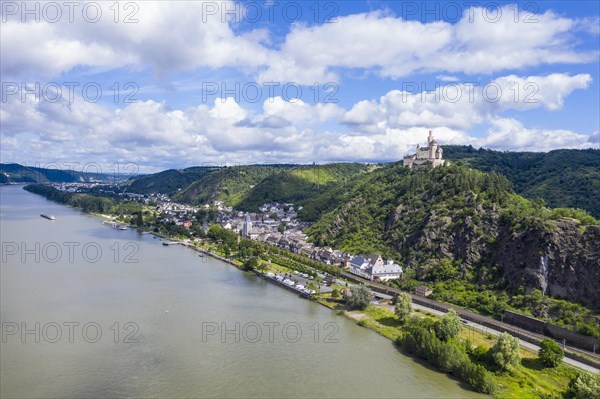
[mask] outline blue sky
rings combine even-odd
[[[547,151],[559,148],[599,148],[599,100],[600,3],[596,1],[540,2],[511,2],[263,1],[128,2],[77,2],[71,16],[66,8],[57,9],[49,2],[38,2],[26,13],[19,2],[2,1],[1,47],[2,101],[0,136],[2,161],[44,165],[48,162],[111,165],[115,163],[136,163],[142,172],[212,163],[328,162],[339,161],[384,162],[397,160],[424,141],[430,128],[441,143],[519,151]]]

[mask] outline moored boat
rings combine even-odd
[[[103,224],[116,229],[121,230],[127,230],[128,228],[126,225],[122,224],[120,224],[114,221],[109,221],[107,220],[103,222]]]

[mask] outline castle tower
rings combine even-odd
[[[436,148],[437,146],[431,130],[429,130],[428,143],[428,158],[431,159],[435,158],[436,152]]]

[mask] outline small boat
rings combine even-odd
[[[165,241],[161,243],[163,244],[162,245],[166,246],[173,245],[177,245],[180,243],[176,241]]]
[[[52,215],[43,214],[43,212],[40,216],[49,220],[56,220],[56,217]]]
[[[121,230],[126,230],[128,229],[126,225],[117,223],[118,222],[110,221],[104,221],[103,224],[116,229]]]

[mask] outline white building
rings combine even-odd
[[[389,261],[383,265],[376,265],[371,268],[371,280],[376,281],[385,281],[400,278],[403,272],[403,270],[401,266],[397,264],[393,263],[393,261]]]
[[[350,262],[350,273],[374,281],[384,281],[392,279],[396,279],[400,277],[403,271],[401,266],[396,264],[389,259],[386,263],[378,254],[372,254],[368,257],[358,255],[352,258]]]

